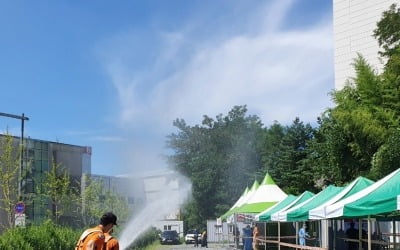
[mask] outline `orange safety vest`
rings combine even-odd
[[[103,231],[97,228],[92,228],[85,230],[82,234],[76,245],[75,250],[82,250],[83,248],[85,239],[90,235],[94,233],[99,233],[103,234]],[[103,236],[104,238],[104,235]]]

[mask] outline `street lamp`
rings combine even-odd
[[[22,120],[21,121],[21,134],[20,143],[21,147],[20,164],[19,172],[18,191],[18,196],[20,200],[21,198],[21,187],[22,177],[23,161],[24,147],[23,143],[24,133],[24,124],[25,120],[29,120],[30,119],[23,114],[25,113],[22,113],[22,116],[15,115],[11,114],[3,113],[0,112],[0,116],[8,117],[18,119]]]

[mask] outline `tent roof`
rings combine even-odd
[[[319,206],[309,211],[309,219],[324,219],[326,215],[325,214],[325,207],[326,207],[338,201],[346,198],[360,191],[374,183],[374,182],[366,178],[362,177],[359,177],[353,181],[349,184],[340,192],[331,199],[327,201]]]
[[[286,221],[304,221],[309,219],[309,210],[310,210],[329,200],[337,194],[342,190],[343,190],[343,187],[338,187],[331,185],[330,185],[310,199],[305,202],[301,205],[292,209],[287,213],[286,217]]]
[[[246,200],[244,204],[238,208],[237,212],[246,213],[259,213],[264,210],[285,199],[287,196],[275,183],[270,175],[267,173],[264,178],[261,184],[255,192]]]
[[[290,195],[285,198],[285,199],[271,207],[267,209],[255,216],[255,217],[257,221],[269,221],[273,213],[277,212],[290,204],[299,197],[292,195]]]
[[[283,215],[286,219],[286,213],[284,212],[296,206],[305,202],[310,199],[314,196],[314,193],[307,191],[305,191],[295,200],[291,203],[285,207],[274,213],[270,215],[270,220],[275,221],[280,221],[280,217],[284,218],[283,217]]]
[[[347,217],[362,217],[381,214],[386,214],[400,210],[399,200],[400,190],[400,168],[364,189],[336,203],[326,207],[326,218]]]
[[[241,196],[235,203],[225,214],[221,216],[221,219],[224,219],[230,215],[230,211],[236,208],[236,206],[237,208],[239,203],[240,205],[241,200],[243,200],[246,196],[249,191],[249,189],[247,186],[246,188],[242,195]]]
[[[250,197],[255,193],[259,186],[259,184],[257,180],[255,180],[251,188],[250,189],[242,199],[239,198],[239,200],[241,201],[237,202],[236,207],[233,207],[227,212],[223,215],[220,217],[223,219],[225,219],[235,213],[244,203]]]

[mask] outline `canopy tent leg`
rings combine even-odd
[[[296,242],[297,246],[299,244],[298,235],[299,228],[299,224],[297,221],[295,224],[295,228]]]
[[[367,220],[368,224],[368,250],[372,250],[371,237],[371,220],[369,215]]]
[[[280,223],[278,220],[278,250],[280,250]]]
[[[393,246],[395,250],[397,245],[396,242],[397,237],[396,234],[396,223],[394,219],[392,220],[393,234]]]
[[[358,221],[358,233],[359,231],[358,239],[359,243],[358,241],[358,246],[359,250],[363,250],[362,247],[362,221],[360,218]]]
[[[264,240],[266,240],[267,240],[267,224],[268,223],[264,222]],[[265,241],[264,244],[264,250],[268,249],[267,248],[267,242]]]
[[[333,250],[336,250],[336,220],[334,219],[332,220],[333,236]]]
[[[321,230],[320,239],[322,239],[323,237],[322,247],[327,248],[328,248],[329,244],[329,220],[321,220],[321,224],[324,224],[324,230],[323,230],[322,231],[322,226],[320,232]],[[324,231],[324,233],[322,232]]]

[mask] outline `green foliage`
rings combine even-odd
[[[43,174],[39,183],[42,183],[42,188],[38,188],[36,190],[39,200],[46,200],[50,201],[50,209],[47,205],[47,211],[50,218],[57,224],[59,224],[59,219],[68,211],[69,215],[78,215],[72,213],[74,207],[78,207],[79,201],[78,197],[80,192],[72,185],[70,177],[68,171],[59,164],[54,161],[53,160],[51,169]]]
[[[6,224],[1,226],[6,228],[14,225],[14,208],[15,204],[19,201],[18,192],[18,188],[20,165],[19,160],[20,152],[20,148],[14,146],[14,138],[10,134],[6,134],[0,137],[0,172],[1,170],[0,179],[0,191],[1,189],[0,209],[4,211],[7,217]]]
[[[400,8],[397,8],[396,4],[390,5],[390,9],[384,12],[383,13],[381,20],[377,23],[377,27],[374,31],[374,35],[378,42],[378,44],[384,49],[379,53],[385,57],[392,57],[396,52],[399,46],[400,36]]]
[[[144,249],[148,246],[152,244],[156,241],[158,241],[161,233],[161,231],[153,227],[152,227],[135,240],[130,248],[132,250],[137,250]]]
[[[82,202],[84,205],[85,210],[83,211],[84,225],[87,226],[96,225],[104,212],[113,211],[118,217],[118,221],[125,221],[131,213],[126,200],[111,190],[105,190],[104,188],[103,181],[100,179],[91,178],[85,175],[84,179],[85,187],[82,194]]]
[[[10,229],[4,233],[0,237],[0,250],[12,250],[16,249],[23,250],[32,250],[41,249],[45,250],[64,249],[74,249],[76,243],[81,233],[65,227],[61,227],[56,225],[50,221],[47,221],[41,225],[37,226],[32,226],[25,228],[16,228]]]
[[[225,212],[230,204],[234,203],[236,197],[240,196],[246,186],[253,182],[261,165],[261,157],[257,150],[262,145],[263,133],[262,124],[257,116],[248,116],[246,106],[236,106],[225,116],[219,115],[214,119],[204,115],[201,127],[197,125],[192,127],[187,125],[184,120],[175,120],[173,125],[179,129],[177,134],[168,135],[167,146],[175,152],[169,159],[170,163],[180,172],[191,179],[193,198],[188,204],[183,212],[186,227],[193,228],[203,227],[207,218],[215,218]]]
[[[269,128],[266,131],[264,146],[262,150],[264,167],[266,167],[265,172],[269,172],[277,184],[279,186],[289,193],[296,194],[303,192],[305,190],[312,190],[313,184],[313,177],[314,175],[309,164],[305,164],[305,160],[307,156],[307,151],[308,143],[313,137],[314,130],[310,124],[305,124],[297,117],[290,126],[283,127],[276,122]]]

